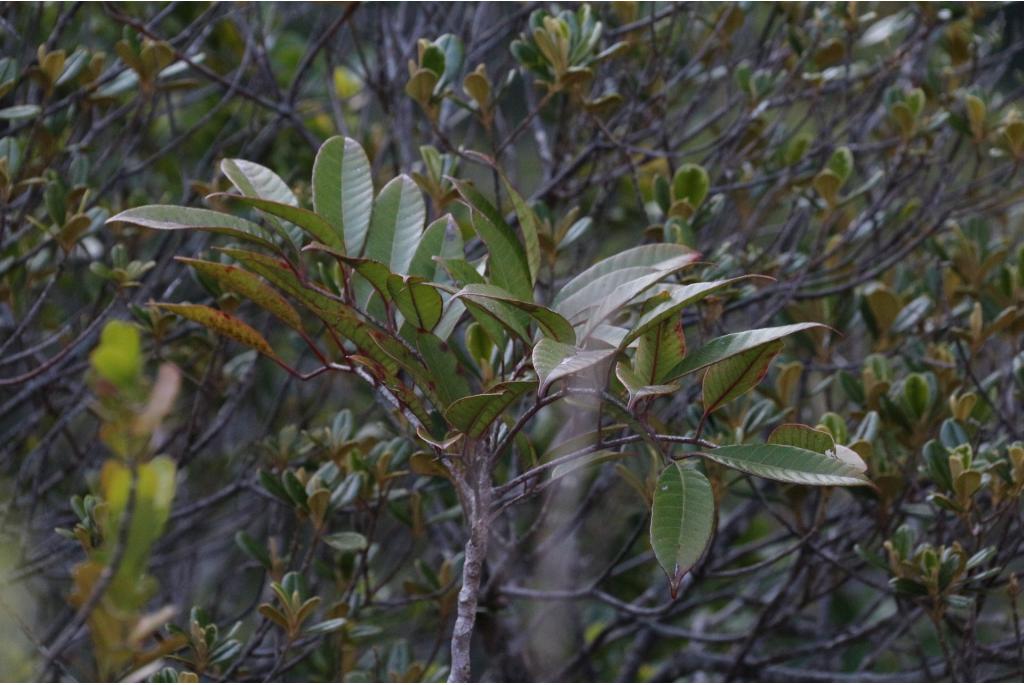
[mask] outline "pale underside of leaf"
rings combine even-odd
[[[125,223],[144,228],[158,230],[198,230],[223,234],[257,244],[272,251],[279,251],[279,248],[267,239],[267,234],[258,225],[244,219],[220,212],[199,208],[180,207],[171,205],[147,205],[124,211],[108,219],[106,223]]]
[[[565,284],[553,300],[552,305],[555,310],[565,314],[560,305],[567,299],[605,274],[631,267],[643,267],[652,268],[669,259],[693,253],[692,249],[681,245],[665,243],[644,245],[629,249],[602,260],[585,270]]]
[[[693,372],[752,348],[795,333],[813,328],[827,328],[822,324],[810,322],[746,331],[727,335],[714,339],[688,356],[669,373],[668,377],[673,379]]]
[[[540,381],[538,392],[542,396],[546,393],[551,384],[560,379],[589,370],[611,359],[616,353],[616,349],[594,350],[580,350],[571,345],[560,343],[549,338],[542,338],[534,347],[532,358],[534,367]]]
[[[343,241],[348,255],[359,255],[363,250],[370,221],[373,203],[373,184],[369,162],[362,147],[352,139],[336,136],[325,141],[318,152],[314,164],[312,181],[314,210],[328,222]]]
[[[208,199],[224,200],[255,208],[270,215],[284,220],[302,229],[314,239],[344,253],[344,243],[328,222],[315,213],[303,208],[269,200],[224,193],[215,193],[208,196]]]
[[[423,231],[426,211],[421,192],[412,179],[403,175],[392,180],[382,188],[374,202],[372,215],[363,255],[387,265],[396,274],[406,274]]]

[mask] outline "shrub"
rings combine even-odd
[[[1,600],[16,637],[10,677],[297,679],[1012,679],[1020,672],[1017,577],[1024,450],[1020,441],[1024,265],[1016,184],[1024,142],[1011,59],[1018,53],[1012,8],[832,4],[643,6],[623,2],[612,7],[380,6],[32,6],[10,10],[13,39],[0,64],[0,331],[0,429],[4,437],[4,535],[18,546],[3,577],[32,601]]]

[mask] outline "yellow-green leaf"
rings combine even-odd
[[[241,320],[225,312],[204,305],[188,304],[157,303],[156,306],[193,321],[217,333],[256,350],[272,358],[276,357],[271,347],[261,334]]]
[[[264,282],[256,275],[237,266],[196,259],[177,257],[177,261],[190,265],[193,269],[218,281],[223,287],[248,299],[269,312],[295,330],[302,331],[301,319],[295,308],[275,290]]]

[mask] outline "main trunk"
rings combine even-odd
[[[468,538],[465,544],[462,583],[458,598],[457,615],[451,641],[451,668],[448,682],[469,682],[471,678],[471,648],[483,567],[486,558],[488,542],[489,482],[478,483],[474,491],[466,501],[468,508],[466,514],[468,530]]]

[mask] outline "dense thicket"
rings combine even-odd
[[[546,3],[371,4],[9,3],[0,11],[0,676],[8,679],[303,680],[1019,680],[1024,674],[1019,598],[1024,480],[1024,253],[1020,185],[1024,146],[1017,8],[992,4],[815,3],[550,5]]]

